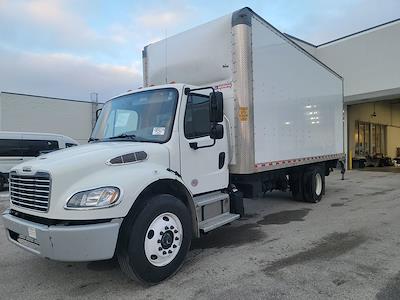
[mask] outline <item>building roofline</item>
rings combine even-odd
[[[360,31],[350,34],[344,36],[318,45],[317,47],[323,46],[337,41],[345,39],[349,37],[350,37],[366,32],[383,26],[388,25],[392,23],[396,23],[396,22],[400,21],[400,18],[398,18],[381,24],[376,25]]]
[[[284,33],[284,35],[285,35],[291,39],[293,39],[308,45],[312,47],[317,48],[318,46],[314,44],[311,43],[299,38],[294,36],[287,33]]]
[[[364,33],[371,30],[394,23],[400,21],[400,18],[398,18],[393,20],[377,25],[373,26],[363,30],[340,37],[333,40],[316,45],[313,44],[297,37],[289,34],[288,33],[284,33],[288,38],[293,39],[306,44],[312,47],[317,48],[348,38],[354,36]]]
[[[16,95],[23,96],[27,96],[32,97],[49,99],[54,100],[58,100],[74,102],[87,103],[92,103],[91,101],[79,100],[62,98],[45,96],[28,94],[12,92],[1,91],[0,94]]]

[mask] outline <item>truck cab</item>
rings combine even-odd
[[[86,261],[110,259],[116,254],[123,270],[131,277],[147,282],[157,282],[166,278],[178,269],[189,248],[192,237],[211,230],[239,218],[239,214],[231,213],[228,189],[229,181],[228,124],[223,115],[223,94],[211,88],[198,88],[181,84],[171,84],[141,89],[121,95],[105,103],[92,134],[89,144],[47,154],[13,168],[10,173],[10,209],[3,214],[9,240],[24,249],[47,258],[64,261]]]

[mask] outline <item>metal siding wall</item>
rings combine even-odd
[[[91,133],[91,125],[92,103],[77,102],[21,95],[6,94],[2,92],[1,97],[1,108],[0,112],[2,117],[2,126],[0,129],[4,131],[16,131],[33,132],[54,133],[66,135],[76,140],[81,143],[86,143]]]
[[[372,30],[370,31],[319,47],[316,52],[317,57],[344,77],[345,83],[345,96],[349,96],[391,89],[396,89],[400,88],[400,61],[399,57],[400,49],[400,20],[398,22]]]

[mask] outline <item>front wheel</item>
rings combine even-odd
[[[118,260],[122,270],[126,274],[132,279],[138,279],[143,282],[153,284],[160,282],[172,275],[180,268],[189,249],[192,236],[191,218],[187,208],[182,201],[171,195],[164,194],[153,197],[147,201],[142,209],[138,212],[133,212],[127,216],[122,227],[117,252]]]

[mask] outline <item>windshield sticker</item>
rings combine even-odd
[[[154,127],[152,133],[152,135],[164,135],[165,133],[165,127]]]
[[[115,123],[115,127],[123,127],[127,125],[130,114],[131,113],[120,113],[118,114],[117,115],[116,121]]]

